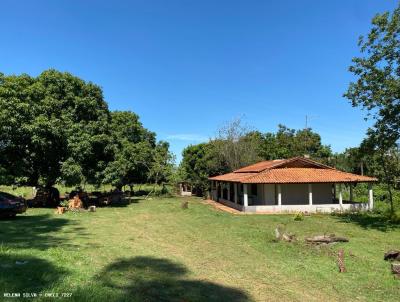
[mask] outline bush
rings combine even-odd
[[[297,212],[294,217],[294,221],[302,221],[304,218],[304,216],[302,212]]]

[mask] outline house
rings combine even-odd
[[[270,213],[289,212],[327,212],[347,210],[365,210],[373,208],[373,198],[372,185],[378,179],[344,172],[309,159],[300,157],[288,159],[263,161],[237,170],[230,173],[209,178],[211,182],[211,198],[214,200],[241,211],[248,212],[266,212]],[[368,203],[357,203],[353,201],[353,187],[358,183],[368,183]],[[344,200],[342,190],[345,185],[350,187],[349,200]]]

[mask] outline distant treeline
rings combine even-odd
[[[215,138],[206,143],[188,146],[182,153],[183,157],[179,170],[180,179],[190,182],[198,192],[205,192],[209,187],[208,177],[230,172],[241,167],[265,160],[284,159],[299,156],[307,156],[320,162],[348,172],[375,176],[381,179],[384,173],[380,159],[379,153],[373,150],[363,143],[358,147],[350,148],[341,153],[333,153],[330,146],[321,143],[321,136],[310,128],[295,130],[282,125],[278,125],[278,131],[262,133],[245,126],[239,118],[219,130],[219,135]],[[400,151],[396,148],[386,157],[391,160],[391,166],[399,168]]]

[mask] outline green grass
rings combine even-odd
[[[71,293],[72,297],[66,301],[398,301],[400,294],[400,280],[396,280],[390,272],[390,265],[382,259],[386,250],[400,247],[400,228],[380,220],[378,216],[317,216],[306,217],[301,221],[293,221],[293,215],[234,215],[218,211],[195,198],[169,198],[153,200],[139,200],[125,207],[100,208],[94,213],[69,213],[58,216],[50,209],[29,209],[27,213],[14,219],[0,221],[0,296],[4,292],[35,293]],[[303,237],[325,233],[349,237],[350,242],[318,248],[304,244]],[[296,234],[299,240],[294,243],[274,242],[274,230],[277,225],[284,225],[288,231]],[[339,274],[336,263],[336,253],[339,248],[345,249],[345,262],[348,272]],[[188,209],[184,210],[179,206],[183,200],[190,200]],[[29,261],[23,265],[16,265],[15,261]]]

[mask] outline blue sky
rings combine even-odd
[[[27,73],[35,76],[49,67],[67,71],[101,86],[111,110],[131,110],[139,114],[144,126],[157,133],[159,139],[168,140],[179,161],[182,149],[189,144],[199,143],[215,135],[217,129],[225,122],[242,115],[248,124],[262,131],[275,131],[279,123],[295,128],[304,128],[306,115],[311,116],[309,125],[322,136],[323,143],[331,145],[334,151],[342,151],[347,147],[359,145],[368,126],[360,109],[354,108],[342,97],[352,76],[347,70],[353,56],[358,54],[357,37],[368,32],[371,19],[376,13],[391,10],[397,5],[397,1],[383,0],[339,0],[333,1],[309,0],[243,1],[229,0],[176,1],[172,0],[114,1],[39,1],[1,0],[0,5],[0,72],[11,74]]]

